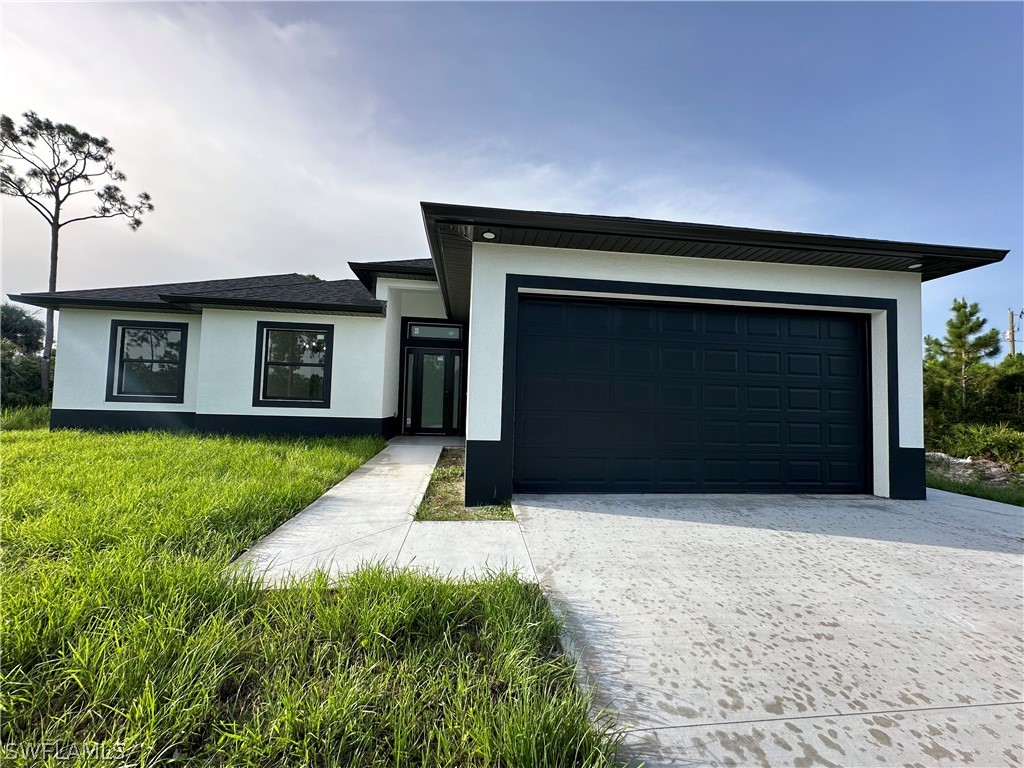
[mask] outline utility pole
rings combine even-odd
[[[1010,349],[1010,358],[1015,357],[1015,315],[1013,309],[1008,309],[1009,317],[1009,327],[1007,337]]]

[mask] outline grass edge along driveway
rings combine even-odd
[[[297,439],[218,437],[156,433],[109,434],[6,430],[0,443],[3,498],[2,614],[4,638],[0,691],[2,762],[9,765],[75,764],[57,757],[80,754],[79,764],[92,764],[99,754],[119,764],[152,765],[174,756],[188,764],[255,766],[328,765],[614,765],[617,739],[604,719],[595,725],[587,718],[589,700],[576,686],[571,665],[558,648],[559,625],[538,588],[504,575],[467,584],[371,566],[332,588],[321,574],[276,592],[225,575],[224,568],[237,553],[299,510],[383,447],[378,438]]]

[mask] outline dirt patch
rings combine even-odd
[[[963,482],[982,482],[993,485],[1004,486],[1024,484],[1024,473],[1014,472],[1008,465],[980,457],[957,458],[938,452],[928,452],[925,456],[928,470],[954,481]]]
[[[445,446],[440,456],[423,499],[419,505],[415,520],[427,521],[513,520],[514,516],[510,503],[492,506],[468,508],[464,506],[465,490],[465,449]]]

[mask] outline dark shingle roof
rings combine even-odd
[[[13,295],[12,299],[23,303],[46,307],[130,308],[174,312],[195,312],[204,306],[346,313],[383,314],[384,303],[375,299],[358,280],[324,281],[295,273],[286,274],[182,283],[176,283]]]

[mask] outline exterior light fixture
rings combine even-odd
[[[496,238],[496,234],[492,231],[488,229],[483,232],[481,236],[487,240],[493,240]]]
[[[917,270],[922,268],[922,264],[920,263],[916,263],[909,265],[907,268],[910,270]]]

